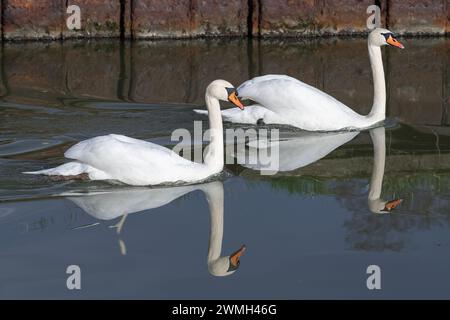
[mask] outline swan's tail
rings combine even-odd
[[[88,165],[78,162],[70,162],[65,164],[64,164],[54,168],[47,169],[36,171],[23,172],[23,174],[44,175],[48,175],[71,176],[75,176],[87,172],[89,167]]]

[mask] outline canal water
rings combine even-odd
[[[0,298],[89,298],[214,299],[267,298],[271,299],[348,298],[450,298],[450,119],[448,112],[450,69],[450,41],[443,39],[403,39],[406,50],[383,48],[388,92],[386,124],[368,131],[333,134],[315,134],[280,126],[280,171],[273,175],[262,174],[258,167],[237,161],[227,164],[224,173],[207,183],[189,186],[150,188],[134,188],[113,182],[53,181],[46,177],[23,175],[23,171],[39,170],[65,163],[64,151],[76,142],[102,134],[117,133],[173,147],[172,131],[182,128],[193,131],[195,121],[203,121],[203,129],[208,128],[207,118],[192,111],[204,107],[204,90],[210,81],[222,77],[237,86],[251,77],[267,73],[288,74],[325,91],[362,114],[370,111],[373,89],[365,39],[343,39],[249,41],[241,39],[142,42],[88,41],[4,43],[0,55]],[[220,264],[243,245],[247,246],[238,269],[232,272]],[[81,271],[81,290],[69,290],[67,267],[77,265]],[[381,290],[369,290],[367,267],[377,265],[381,273]],[[395,210],[385,213],[386,202],[403,199]],[[225,124],[225,128],[237,128],[231,124]]]

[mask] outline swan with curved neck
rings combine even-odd
[[[40,174],[59,177],[57,179],[73,179],[80,178],[94,180],[116,180],[126,184],[139,186],[181,183],[190,183],[202,181],[222,171],[224,166],[223,135],[222,120],[219,101],[229,101],[241,109],[245,108],[237,97],[236,91],[231,83],[223,80],[215,80],[207,87],[205,97],[206,104],[209,114],[211,140],[206,153],[204,163],[196,163],[185,159],[169,149],[153,143],[124,136],[113,134],[92,138],[78,143],[65,152],[65,157],[74,160],[55,168],[25,173],[30,174]]]
[[[222,181],[216,181],[205,184],[183,186],[167,188],[154,188],[134,189],[116,190],[111,192],[79,193],[70,193],[62,194],[88,214],[99,220],[107,221],[119,218],[120,216],[120,221],[113,227],[117,227],[117,233],[120,234],[123,229],[124,223],[127,215],[153,209],[164,206],[186,194],[199,190],[203,191],[206,196],[210,213],[210,234],[207,258],[207,264],[209,272],[215,276],[226,276],[230,275],[236,271],[240,264],[240,259],[245,250],[245,246],[242,246],[236,251],[230,255],[222,256],[222,247],[224,228],[224,193]],[[119,243],[122,255],[126,253],[125,244],[120,238]]]
[[[259,104],[246,107],[245,112],[238,113],[231,109],[222,111],[224,120],[239,123],[256,124],[261,121],[267,124],[281,124],[294,126],[308,131],[334,131],[369,128],[374,126],[385,119],[386,109],[386,93],[385,78],[381,51],[381,47],[388,45],[404,49],[403,45],[394,37],[393,33],[386,29],[378,28],[370,33],[368,39],[368,49],[374,85],[374,96],[372,108],[368,115],[361,115],[326,93],[318,89],[286,75],[266,75],[248,80],[237,88],[238,96],[244,99],[251,99]]]

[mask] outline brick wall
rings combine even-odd
[[[139,38],[183,38],[203,36],[246,36],[250,33],[255,36],[311,36],[329,34],[351,34],[367,32],[366,25],[366,10],[369,5],[376,4],[382,6],[382,21],[392,30],[401,34],[444,34],[449,32],[450,0],[288,0],[98,0],[0,0],[3,11],[1,15],[2,39],[54,39],[80,37],[117,37],[121,36]],[[70,30],[66,25],[67,19],[71,14],[66,11],[69,5],[78,5],[81,10],[81,30]]]

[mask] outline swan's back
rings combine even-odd
[[[170,155],[172,151],[159,145],[121,135],[113,134],[102,136],[100,136],[85,140],[78,143],[67,150],[64,155],[67,158],[77,160],[81,162],[88,163],[97,160],[96,158],[101,151],[118,152],[124,151],[124,149],[133,149],[139,152],[155,152]]]
[[[128,184],[137,185],[155,185],[169,182],[184,181],[189,182],[199,176],[207,175],[206,167],[200,164],[192,162],[181,157],[171,150],[157,144],[120,135],[111,134],[104,136],[100,136],[80,142],[66,151],[65,157],[75,160],[81,163],[86,164],[98,171],[104,173],[103,175],[112,179],[118,180]]]
[[[237,90],[239,96],[244,99],[250,99],[257,102],[268,109],[278,114],[284,118],[292,120],[292,124],[306,130],[335,130],[355,126],[363,117],[358,114],[331,96],[320,90],[291,77],[284,75],[267,75],[254,78],[243,83]],[[329,127],[324,127],[325,123]]]

